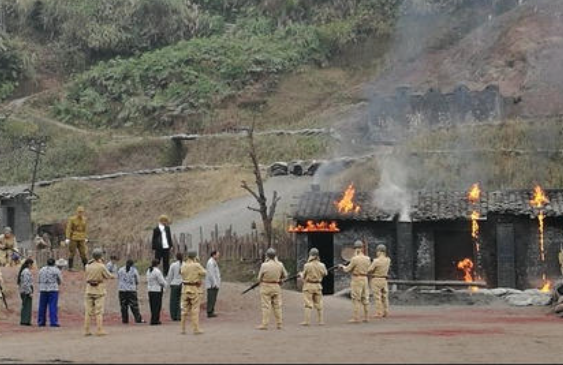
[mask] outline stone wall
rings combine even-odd
[[[386,96],[375,94],[370,99],[367,125],[368,139],[377,142],[386,142],[398,140],[409,133],[414,133],[421,129],[441,128],[466,123],[478,123],[499,121],[508,116],[514,116],[518,99],[502,96],[497,85],[490,85],[481,90],[472,91],[464,85],[460,85],[451,92],[442,92],[438,89],[430,88],[424,93],[413,92],[409,86],[397,87],[395,94]]]

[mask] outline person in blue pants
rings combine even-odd
[[[46,325],[46,318],[47,308],[49,311],[49,322],[51,327],[59,327],[58,318],[58,307],[59,287],[62,283],[62,277],[60,269],[55,266],[55,261],[53,258],[49,258],[47,262],[47,266],[43,267],[39,272],[39,292],[40,290],[38,317],[38,326],[42,327]]]

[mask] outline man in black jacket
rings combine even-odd
[[[173,245],[171,231],[169,225],[169,218],[165,215],[161,215],[159,218],[159,224],[153,231],[152,248],[155,252],[155,259],[159,260],[159,263],[162,259],[163,267],[163,272],[164,276],[168,276],[169,267],[169,263],[170,251]]]

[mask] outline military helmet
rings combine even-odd
[[[6,234],[11,234],[12,232],[12,231],[11,227],[5,227],[3,231],[5,235]]]
[[[381,244],[379,244],[376,248],[376,252],[382,252],[386,253],[387,251],[387,249],[385,245]]]
[[[102,258],[103,254],[103,252],[101,248],[95,248],[92,252],[92,257],[96,260],[98,260]]]
[[[189,250],[187,253],[188,258],[192,258],[192,259],[197,257],[197,251],[193,250]]]
[[[270,247],[271,248],[268,248],[266,252],[266,256],[271,259],[275,258],[276,256],[276,251],[275,249]]]
[[[360,240],[356,240],[354,244],[354,247],[355,249],[359,249],[363,248],[364,245],[362,241]]]
[[[82,206],[78,206],[76,211],[78,212],[76,213],[81,213],[85,212],[85,208]]]
[[[319,250],[316,248],[311,248],[309,252],[309,256],[318,257],[319,255]]]

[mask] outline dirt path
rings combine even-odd
[[[62,322],[63,327],[56,329],[21,328],[15,325],[2,323],[0,362],[86,362],[167,363],[171,362],[194,363],[383,363],[480,363],[502,362],[506,363],[561,362],[560,351],[561,324],[559,319],[547,315],[545,308],[469,307],[442,306],[438,307],[393,307],[390,318],[365,324],[353,325],[345,323],[350,313],[350,303],[345,299],[333,297],[325,298],[327,326],[298,327],[302,312],[300,294],[293,292],[284,292],[285,328],[281,330],[259,331],[253,329],[259,319],[259,304],[257,290],[242,298],[239,293],[244,286],[239,284],[227,284],[220,294],[219,317],[211,320],[202,317],[202,327],[206,332],[203,336],[180,335],[177,323],[169,322],[166,317],[162,326],[134,325],[120,325],[116,315],[110,316],[109,336],[85,338],[80,333],[80,321]]]
[[[248,206],[257,206],[254,198],[247,194],[247,195],[220,203],[186,220],[175,222],[172,226],[172,230],[176,232],[190,233],[194,244],[199,243],[200,239],[200,227],[203,227],[203,235],[204,239],[208,239],[216,224],[218,224],[220,233],[232,226],[234,232],[240,235],[251,232],[251,222],[254,221],[261,226],[260,217],[257,213],[247,209]],[[275,189],[282,198],[278,205],[276,212],[276,218],[279,219],[291,213],[291,204],[295,202],[293,197],[301,194],[305,191],[309,189],[312,182],[312,178],[303,176],[301,177],[282,176],[269,178],[265,184],[265,189],[268,199],[270,199]]]

